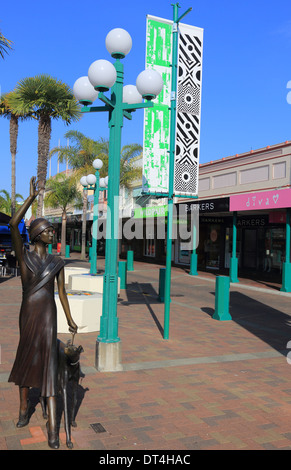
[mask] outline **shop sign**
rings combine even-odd
[[[291,207],[291,189],[287,188],[289,189],[259,192],[236,195],[230,197],[230,211],[249,210],[271,209]]]
[[[136,208],[134,211],[134,218],[145,218],[160,217],[164,217],[168,215],[168,205],[166,204],[167,205],[155,206],[149,206]]]
[[[257,215],[259,216],[252,216],[238,217],[237,222],[237,228],[254,228],[263,227],[267,225],[268,225],[268,216],[266,215],[261,215],[263,216]]]
[[[201,223],[214,224],[224,224],[225,221],[224,218],[220,217],[202,217],[200,221]]]
[[[229,212],[229,197],[224,197],[226,198],[210,199],[192,202],[178,204],[180,208],[179,213],[184,212],[188,213],[196,210],[200,213],[206,213],[225,212]]]

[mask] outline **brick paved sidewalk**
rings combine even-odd
[[[128,272],[128,290],[122,290],[118,303],[119,335],[121,339],[123,372],[98,373],[94,368],[97,333],[79,333],[74,340],[84,346],[81,362],[85,376],[79,386],[79,407],[77,415],[77,428],[72,429],[74,449],[123,450],[177,450],[186,451],[200,449],[210,450],[291,449],[291,381],[290,377],[291,365],[287,364],[288,342],[291,338],[290,295],[281,293],[272,287],[261,289],[253,283],[244,281],[231,286],[230,301],[231,321],[221,322],[213,319],[215,292],[214,277],[203,273],[193,277],[180,268],[172,268],[170,340],[163,340],[164,306],[157,300],[159,266],[134,262],[134,272]],[[18,340],[18,318],[21,299],[21,285],[19,277],[0,282],[1,359],[0,378],[0,450],[28,449],[33,450],[48,450],[46,432],[36,391],[32,391],[31,399],[35,407],[28,427],[16,429],[18,410],[18,388],[6,381],[13,363]],[[66,450],[62,417],[61,424],[61,449]],[[59,334],[60,339],[65,340],[71,335]],[[99,260],[101,268],[104,260]]]

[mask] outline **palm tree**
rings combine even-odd
[[[108,153],[109,155],[108,141],[101,139],[97,141],[85,136],[82,132],[70,130],[63,137],[71,142],[69,146],[64,146],[54,147],[50,152],[49,156],[51,157],[56,154],[58,154],[58,160],[61,164],[65,161],[68,162],[69,166],[75,170],[76,170],[76,178],[78,178],[91,171],[92,171],[92,164],[95,158],[101,158],[103,162],[103,167],[101,171],[101,176],[106,175],[108,170]]]
[[[66,237],[66,232],[67,210],[70,205],[73,205],[74,207],[78,207],[82,206],[82,197],[80,193],[77,188],[75,179],[71,177],[69,179],[65,174],[61,173],[54,177],[49,179],[47,183],[47,189],[48,191],[44,200],[45,207],[61,208],[62,212],[62,219],[61,242],[61,255],[65,255]]]
[[[37,178],[41,189],[38,199],[37,217],[41,216],[43,203],[44,191],[47,174],[47,166],[49,151],[51,132],[51,125],[52,119],[61,119],[68,125],[73,121],[80,119],[81,115],[79,106],[68,85],[48,75],[43,74],[33,77],[25,78],[18,83],[10,100],[10,105],[15,113],[33,113],[39,121],[38,130],[38,159]]]
[[[3,189],[0,191],[4,196],[0,196],[0,208],[1,212],[3,212],[8,215],[12,215],[11,213],[11,209],[12,205],[11,202],[11,198],[9,192]],[[16,193],[15,195],[16,203],[16,210],[19,206],[17,199],[21,199],[23,202],[23,196],[20,194]]]
[[[101,177],[106,176],[108,169],[108,142],[101,139],[99,141],[95,141],[78,131],[68,131],[64,137],[70,141],[70,146],[62,146],[53,148],[50,153],[50,157],[58,153],[58,160],[60,163],[67,162],[69,166],[75,170],[74,175],[76,182],[79,182],[81,176],[92,172],[92,164],[95,158],[100,158],[103,162],[103,166],[99,173]],[[82,227],[81,250],[81,259],[84,260],[86,256],[86,225],[87,203],[87,190],[83,190],[83,204]]]
[[[11,43],[12,45],[12,41],[5,38],[1,31],[0,32],[0,56],[3,60],[4,59],[4,55],[5,53],[8,54],[8,50],[11,50],[12,48]]]
[[[84,134],[78,131],[69,131],[64,135],[65,139],[69,139],[72,145],[55,147],[51,150],[49,156],[51,157],[58,153],[58,159],[60,163],[67,161],[70,167],[75,170],[76,180],[82,176],[91,172],[94,159],[98,158],[103,161],[103,166],[99,173],[101,177],[108,175],[109,141],[102,138],[97,141],[85,136]],[[120,164],[120,186],[129,187],[132,181],[141,177],[142,172],[141,168],[134,167],[134,159],[142,153],[142,146],[138,143],[126,145],[121,149]]]
[[[102,138],[96,141],[86,136],[82,133],[78,131],[70,131],[65,134],[65,138],[70,140],[71,146],[62,146],[53,148],[50,153],[51,158],[54,154],[58,154],[58,158],[61,163],[67,161],[70,167],[74,169],[77,182],[82,176],[92,172],[92,163],[97,158],[101,159],[103,163],[100,173],[100,177],[105,177],[108,173],[109,151],[109,141]],[[142,147],[138,144],[131,144],[123,147],[121,151],[121,160],[120,183],[121,186],[129,187],[131,181],[141,176],[142,169],[134,167],[133,161],[135,157],[141,153]],[[82,235],[81,259],[85,259],[86,237],[86,224],[87,202],[87,191],[83,190],[83,197]]]
[[[134,164],[135,159],[142,153],[142,146],[139,144],[131,144],[124,146],[121,150],[120,177],[120,186],[125,186],[123,187],[129,188],[132,181],[139,179],[142,175],[142,170],[140,167],[136,167]]]
[[[19,123],[19,120],[23,121],[24,120],[33,117],[31,114],[15,114],[12,110],[9,104],[9,101],[13,93],[14,92],[10,92],[0,97],[0,115],[10,120],[10,126],[9,130],[10,138],[11,165],[11,215],[13,216],[15,212],[16,200],[15,201],[16,183],[16,174],[15,169],[16,163],[17,143]]]

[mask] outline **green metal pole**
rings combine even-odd
[[[291,216],[290,209],[289,207],[286,211],[286,239],[285,258],[285,262],[283,263],[282,278],[282,286],[280,290],[283,292],[291,292],[291,273],[290,252],[290,245],[291,237],[290,222]]]
[[[236,258],[236,250],[237,232],[237,214],[235,211],[233,214],[233,235],[232,252],[232,257],[235,258]]]
[[[110,130],[109,141],[109,160],[108,175],[109,173],[107,222],[106,235],[105,270],[104,278],[102,315],[100,319],[100,333],[98,337],[99,342],[108,343],[119,342],[118,331],[117,305],[118,291],[118,232],[119,214],[118,205],[119,195],[120,173],[121,130],[123,125],[122,95],[123,93],[123,66],[118,58],[114,64],[117,72],[117,79],[112,89],[112,93],[111,100],[115,105],[109,113],[109,126]]]
[[[232,247],[232,256],[230,260],[230,282],[234,283],[238,283],[239,282],[238,277],[238,260],[236,254],[237,231],[237,212],[233,212],[233,226]]]
[[[128,250],[130,251],[127,251],[127,270],[130,271],[134,271],[134,252],[132,250]]]
[[[176,97],[177,91],[177,79],[178,57],[178,19],[179,3],[173,5],[173,21],[172,44],[172,66],[171,89],[170,125],[170,141],[169,164],[169,181],[168,204],[167,236],[166,253],[166,263],[165,286],[164,317],[164,339],[169,339],[170,306],[171,274],[172,248],[172,235],[173,213],[174,181],[174,167],[175,147],[176,125],[176,105],[177,101]]]
[[[290,263],[290,208],[288,208],[286,212],[286,255],[285,257],[286,263]]]
[[[70,245],[66,245],[65,250],[65,258],[70,258]]]
[[[90,265],[90,274],[97,274],[97,244],[98,226],[99,204],[99,181],[100,179],[98,170],[97,169],[95,173],[96,179],[96,180],[94,192],[94,201],[93,214],[92,237],[92,245]]]
[[[120,280],[120,289],[126,289],[127,287],[127,261],[119,261],[118,264],[118,272]]]
[[[228,320],[232,320],[229,310],[230,284],[230,278],[226,276],[216,276],[215,303],[215,310],[214,314],[212,318],[214,319],[223,321]]]
[[[196,248],[197,232],[196,221],[196,217],[194,217],[192,229],[193,231],[193,247],[190,260],[190,270],[189,274],[192,275],[198,275],[197,266],[197,257]]]

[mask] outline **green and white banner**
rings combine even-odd
[[[174,97],[177,103],[176,120],[174,177],[174,195],[179,196],[198,196],[199,147],[200,139],[201,97],[202,67],[203,29],[179,23],[178,65],[177,96]],[[168,193],[169,171],[170,122],[171,86],[172,54],[172,35],[173,21],[147,16],[146,58],[146,68],[154,68],[163,76],[164,86],[163,90],[154,102],[156,106],[145,110],[143,168],[143,190],[152,193]]]
[[[149,192],[168,193],[168,187],[169,150],[170,138],[170,114],[169,110],[170,104],[171,82],[172,42],[172,22],[153,17],[147,16],[146,63],[146,68],[152,68],[156,70],[161,74],[164,84],[162,91],[154,101],[155,104],[153,108],[145,109],[144,129],[143,160],[143,190]]]

